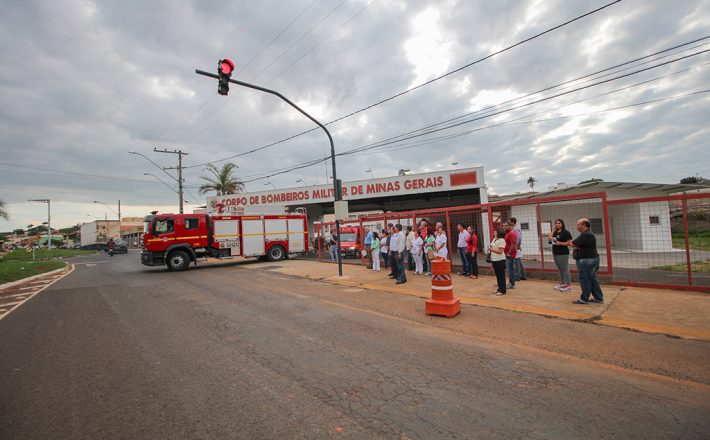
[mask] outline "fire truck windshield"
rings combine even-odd
[[[154,215],[148,215],[144,217],[143,234],[147,234],[150,230],[150,224],[155,217]]]
[[[341,242],[355,242],[357,237],[357,234],[353,233],[341,233],[340,236]]]

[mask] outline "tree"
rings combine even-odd
[[[528,187],[529,185],[532,191],[533,190],[534,192],[534,187],[538,180],[533,177],[531,175],[527,180]]]
[[[682,178],[679,183],[684,184],[702,184],[705,179],[702,177],[695,175],[697,176],[693,176]]]
[[[202,194],[213,191],[217,191],[217,195],[221,195],[237,193],[244,190],[244,185],[239,179],[232,176],[232,172],[237,166],[235,163],[227,162],[220,170],[211,164],[207,165],[206,170],[210,172],[213,176],[203,176],[200,178],[208,183],[206,183],[201,185],[199,191]]]
[[[593,183],[596,182],[602,182],[605,180],[598,178],[593,178],[591,179],[590,179],[579,182],[579,184]]]
[[[5,202],[2,200],[0,200],[0,218],[4,218],[5,220],[9,220],[9,214],[6,209],[5,206]]]

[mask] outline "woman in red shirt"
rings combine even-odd
[[[466,256],[470,270],[469,278],[477,279],[479,274],[479,270],[477,262],[477,256],[478,252],[477,243],[477,236],[473,230],[472,226],[468,226],[467,230],[469,234],[469,238],[467,241]]]

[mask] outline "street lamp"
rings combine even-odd
[[[337,211],[336,207],[340,205],[342,198],[341,186],[336,174],[336,157],[333,139],[329,131],[325,126],[283,95],[273,90],[237,80],[231,79],[231,75],[234,69],[234,63],[228,59],[218,61],[218,74],[214,74],[197,69],[196,73],[200,75],[207,76],[218,80],[218,92],[222,95],[227,95],[229,88],[229,83],[240,85],[249,88],[275,95],[290,105],[312,121],[322,129],[326,134],[329,140],[331,149],[331,160],[333,176],[334,202],[334,211]],[[339,228],[340,222],[336,215],[336,233],[338,261],[338,268],[339,276],[342,276],[341,242]]]
[[[456,167],[457,170],[458,168],[459,162],[453,162],[450,164]]]
[[[48,207],[48,214],[47,229],[48,249],[52,249],[51,238],[51,200],[49,199],[30,199],[27,201],[34,202],[47,203]]]
[[[271,185],[276,191],[277,189],[273,183],[269,181],[264,184],[266,186]]]
[[[162,167],[156,163],[146,156],[141,153],[133,151],[130,151],[127,153],[141,156],[147,160],[162,171],[172,179],[178,183],[179,189],[178,193],[179,197],[180,203],[179,207],[180,213],[183,213],[183,193],[182,191],[183,187],[181,179],[175,177],[169,173]],[[180,173],[182,168],[180,165],[179,169]],[[163,151],[154,150],[161,153]],[[182,156],[180,154],[180,159]]]
[[[371,174],[371,178],[374,179],[374,175],[373,174],[372,169],[365,170],[366,173],[370,173]]]
[[[303,183],[304,188],[305,187],[307,186],[305,182],[302,178],[298,178],[300,179],[296,180],[297,183]]]

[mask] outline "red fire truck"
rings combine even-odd
[[[247,257],[264,257],[270,261],[284,260],[289,254],[308,252],[308,232],[306,214],[260,215],[159,214],[155,211],[144,218],[143,249],[141,253],[141,263],[148,266],[167,265],[169,270],[178,271],[186,270],[191,262],[197,263],[197,259],[202,257],[227,258],[238,256]]]

